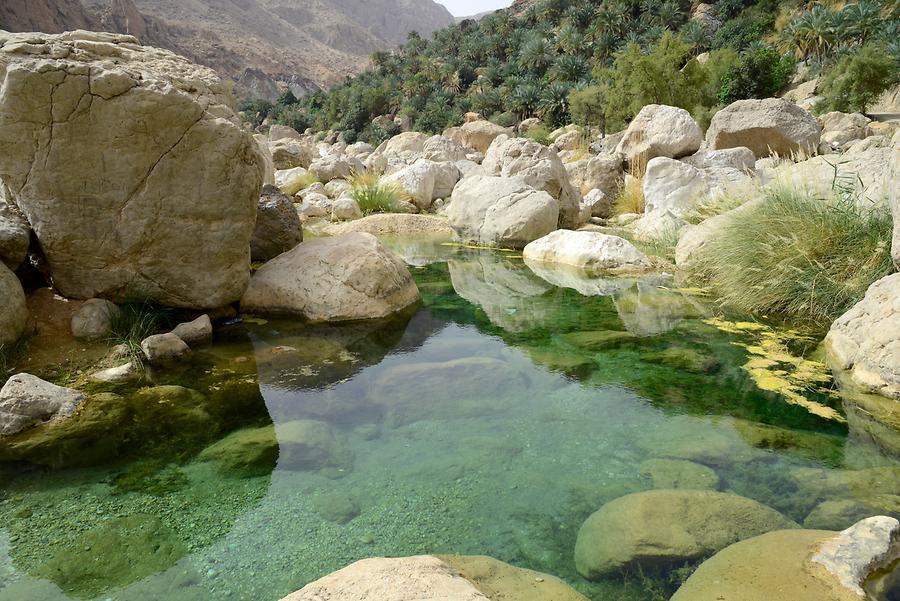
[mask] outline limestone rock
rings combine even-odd
[[[623,155],[630,164],[638,160],[645,162],[656,157],[680,158],[692,154],[698,150],[703,141],[703,133],[699,126],[685,109],[669,106],[652,104],[643,107],[630,124],[616,149],[616,153]]]
[[[598,189],[609,198],[614,198],[624,181],[624,173],[622,161],[618,157],[606,156],[594,156],[574,162],[565,165],[571,182],[585,195],[594,189]]]
[[[846,588],[854,592],[861,597],[867,596],[862,587],[870,575],[879,569],[889,567],[900,558],[900,523],[897,519],[884,516],[875,516],[861,521],[838,534],[821,545],[811,561],[822,566]]]
[[[433,200],[450,198],[453,190],[461,178],[461,174],[459,169],[454,162],[443,161],[441,162],[431,162],[430,169],[434,176],[434,186],[432,196]],[[424,160],[421,160],[416,163],[428,163]]]
[[[334,179],[325,184],[324,187],[325,195],[330,198],[335,199],[350,192],[352,185],[345,179]]]
[[[111,383],[117,383],[126,381],[138,375],[139,370],[131,361],[120,366],[106,369],[94,373],[89,377],[96,382]]]
[[[557,230],[525,246],[523,255],[526,262],[553,263],[569,266],[588,272],[597,272],[630,273],[647,270],[652,266],[649,259],[629,242],[622,238],[597,232],[583,231]]]
[[[302,140],[303,136],[298,132],[289,126],[275,124],[270,126],[268,134],[268,139],[272,141],[285,140],[285,139],[292,140]]]
[[[330,226],[324,231],[329,235],[339,235],[354,232],[365,232],[376,236],[385,235],[445,234],[450,236],[453,232],[447,220],[441,217],[430,215],[389,213],[391,214],[374,214],[349,223]]]
[[[15,274],[7,268],[4,264],[0,263],[0,307],[0,345],[9,345],[15,343],[26,331],[29,313],[26,304],[26,298],[21,284]]]
[[[314,159],[312,151],[302,143],[298,141],[290,139],[278,139],[280,140],[268,143],[268,150],[272,157],[273,165],[276,170],[283,170],[292,169],[300,167],[305,168],[309,168]]]
[[[256,203],[264,177],[264,161],[252,136],[243,130],[235,113],[230,108],[229,88],[214,72],[167,51],[141,46],[130,36],[82,32],[59,34],[6,34],[0,57],[3,93],[0,97],[0,171],[15,203],[27,217],[49,263],[54,285],[65,297],[149,300],[180,307],[219,307],[239,298],[248,281],[249,249]],[[30,51],[20,51],[27,42]]]
[[[894,219],[894,227],[892,241],[892,256],[895,267],[900,267],[900,129],[893,136],[891,146],[891,153],[890,164],[887,177],[888,202]]]
[[[706,135],[706,141],[709,148],[715,150],[742,146],[751,149],[759,159],[776,153],[781,156],[789,156],[796,153],[814,154],[818,148],[820,137],[820,128],[815,118],[802,108],[786,100],[778,98],[770,98],[761,100],[741,100],[733,103],[715,114]]]
[[[355,157],[361,160],[365,157],[369,156],[375,149],[375,147],[368,143],[364,142],[357,142],[348,146],[345,151],[347,155]]]
[[[181,323],[174,328],[171,333],[175,335],[190,346],[206,344],[212,340],[213,332],[213,328],[210,316],[205,314],[190,322]]]
[[[5,199],[4,184],[0,181],[0,263],[4,263],[8,267],[13,270],[17,269],[25,259],[29,248],[31,228],[26,219],[17,208]]]
[[[835,111],[827,113],[819,117],[818,121],[822,129],[821,141],[838,148],[844,147],[850,142],[867,138],[873,134],[869,125],[872,120],[860,113],[849,114]]]
[[[608,196],[598,189],[595,189],[588,192],[584,197],[584,204],[588,206],[592,217],[604,218],[604,219],[612,217],[614,208],[614,196]]]
[[[512,135],[512,131],[485,120],[480,120],[464,124],[458,131],[459,141],[463,146],[470,148],[482,153],[486,153],[488,149],[496,138],[501,135]]]
[[[365,167],[361,161],[357,158],[344,155],[330,155],[320,158],[311,163],[308,168],[309,172],[313,174],[321,181],[326,183],[336,179],[346,179],[356,173],[361,173],[365,172]]]
[[[88,340],[97,340],[107,337],[111,333],[115,321],[121,314],[121,310],[113,303],[104,299],[91,299],[83,303],[71,320],[71,332],[76,338]]]
[[[721,480],[714,470],[704,465],[684,460],[658,458],[648,460],[641,464],[639,471],[640,475],[650,480],[654,488],[661,489],[680,489],[717,490]]]
[[[191,354],[189,346],[183,340],[173,333],[168,333],[150,336],[142,341],[140,346],[146,359],[152,364],[164,363]]]
[[[257,205],[257,212],[256,223],[251,241],[251,259],[256,262],[265,262],[291,249],[301,242],[303,237],[301,224],[293,203],[292,199],[274,186],[266,185],[263,189]]]
[[[454,162],[465,160],[467,152],[465,148],[457,142],[444,136],[437,135],[426,140],[423,146],[423,157],[427,160],[438,162]]]
[[[419,209],[425,210],[430,207],[434,197],[435,181],[435,172],[432,167],[435,163],[428,161],[422,161],[406,167],[386,177],[382,181],[386,184],[397,186]]]
[[[733,220],[745,212],[758,206],[761,201],[753,200],[734,209],[707,219],[696,225],[688,226],[681,230],[675,252],[676,265],[680,268],[689,268],[702,254],[703,248],[710,242],[725,234]]]
[[[363,216],[362,210],[357,202],[354,198],[347,196],[342,196],[334,201],[331,205],[331,221],[348,221],[358,219]]]
[[[636,227],[636,234],[646,238],[663,235],[668,231],[678,231],[684,224],[683,218],[703,199],[709,196],[711,190],[708,177],[705,172],[684,162],[668,158],[660,157],[653,159],[648,163],[642,186],[645,202],[645,214]]]
[[[426,141],[430,138],[427,134],[416,132],[405,132],[395,136],[389,140],[383,150],[385,154],[423,153]]]
[[[79,391],[54,385],[30,374],[22,373],[11,377],[0,391],[0,436],[8,436],[48,420],[64,419],[72,416],[85,398],[84,394]]]
[[[545,191],[558,201],[559,209],[558,228],[576,228],[583,224],[580,217],[581,194],[569,182],[569,174],[555,151],[536,142],[525,138],[497,138],[487,151],[482,166],[487,174],[502,177],[520,177],[533,188]]]
[[[588,518],[579,532],[575,552],[576,567],[584,577],[595,579],[627,569],[669,565],[710,555],[738,541],[774,530],[793,528],[795,524],[774,510],[749,499],[732,494],[697,490],[658,490],[628,495],[612,501]]]
[[[900,274],[893,274],[878,281],[869,288],[864,298],[833,324],[826,338],[826,346],[830,361],[834,367],[850,371],[854,381],[861,386],[888,397],[900,398]]]
[[[363,233],[353,233],[330,238],[322,238],[308,241],[264,265],[254,276],[241,302],[242,311],[271,314],[299,315],[312,322],[345,321],[386,317],[419,302],[419,293],[406,265],[372,235]]]
[[[521,179],[485,176],[472,176],[461,181],[454,189],[450,205],[447,212],[450,223],[460,241],[477,244],[513,248],[523,248],[527,244],[555,230],[559,219],[559,206],[556,200],[546,192],[536,190]]]

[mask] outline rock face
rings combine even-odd
[[[256,223],[251,242],[251,260],[257,262],[265,262],[293,248],[303,240],[302,226],[291,198],[284,194],[277,188],[270,185],[265,185],[258,203]]]
[[[45,421],[70,417],[86,397],[79,391],[57,386],[29,374],[22,373],[11,377],[0,391],[0,436],[8,436]]]
[[[333,601],[406,601],[412,600],[457,601],[586,601],[586,598],[557,578],[529,570],[514,567],[489,557],[477,556],[418,556],[401,558],[377,558],[362,560],[310,584],[293,594],[286,597],[281,601],[318,601],[326,599]]]
[[[514,248],[522,248],[530,242],[548,234],[557,228],[559,210],[557,201],[546,192],[536,190],[519,178],[508,178],[485,176],[472,176],[461,181],[454,190],[449,208],[447,212],[451,226],[460,240],[476,244]]]
[[[751,149],[759,159],[776,153],[781,156],[788,156],[798,152],[810,154],[816,153],[820,139],[820,128],[815,118],[802,108],[784,99],[771,98],[762,100],[739,100],[715,114],[706,135],[706,142],[712,150],[743,146]]]
[[[651,267],[649,259],[629,242],[619,237],[596,232],[584,231],[558,230],[530,243],[524,248],[523,255],[526,262],[530,261],[561,264],[589,272],[607,271],[617,273],[643,271]]]
[[[624,156],[630,164],[639,159],[645,162],[656,157],[680,158],[692,154],[698,150],[703,141],[703,133],[699,126],[685,109],[669,106],[652,104],[643,107],[633,120],[616,148],[616,152]]]
[[[833,324],[826,339],[826,346],[832,365],[843,370],[849,370],[855,383],[888,397],[900,398],[900,274],[893,274],[882,279],[872,285],[862,300]]]
[[[579,532],[575,552],[576,567],[583,576],[593,580],[625,569],[666,565],[710,555],[738,541],[774,530],[793,528],[795,524],[774,510],[751,500],[733,494],[696,490],[660,490],[628,495],[612,501],[588,518]]]
[[[0,345],[9,345],[15,343],[25,332],[29,315],[24,292],[21,284],[16,275],[0,262],[0,298],[2,302],[0,306]]]
[[[54,285],[68,298],[146,299],[178,307],[220,307],[239,298],[248,281],[249,247],[256,204],[263,179],[263,162],[254,139],[243,130],[228,104],[228,88],[214,73],[166,51],[141,46],[130,36],[77,32],[58,35],[0,35],[0,71],[4,74],[0,99],[0,171],[14,201],[32,225],[49,264]]]
[[[672,601],[825,601],[858,601],[869,598],[861,588],[862,582],[880,568],[888,565],[900,555],[897,519],[883,517],[866,519],[842,533],[818,530],[790,530],[771,532],[730,546],[702,564],[672,597]]]
[[[569,175],[555,151],[527,138],[496,139],[486,153],[482,166],[487,174],[502,177],[520,177],[527,184],[536,189],[545,191],[558,201],[559,207],[558,226],[562,228],[576,228],[583,224],[580,215],[581,194],[569,182]]]
[[[299,315],[312,322],[336,322],[386,317],[419,302],[419,293],[408,269],[402,260],[380,243],[374,236],[364,233],[352,233],[331,238],[323,238],[305,242],[263,266],[253,277],[249,287],[241,302],[242,311],[270,314]]]
[[[121,310],[113,303],[104,299],[91,299],[82,304],[78,311],[71,320],[71,328],[73,336],[80,339],[91,340],[97,340],[106,337],[111,333],[115,321],[121,314]]]

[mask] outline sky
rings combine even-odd
[[[512,0],[436,0],[447,7],[454,16],[468,16],[495,9],[507,7],[512,4]]]

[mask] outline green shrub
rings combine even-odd
[[[350,176],[349,181],[351,186],[350,193],[359,206],[364,215],[369,215],[373,213],[388,213],[397,211],[398,203],[406,199],[406,194],[395,184],[386,182],[375,174],[366,173]]]
[[[775,96],[788,84],[795,68],[795,61],[790,57],[782,56],[772,48],[764,47],[756,47],[743,53],[735,64],[731,66],[722,78],[718,96],[718,104],[727,105],[738,100],[767,98]]]
[[[815,107],[817,112],[839,111],[846,112],[865,112],[868,106],[876,100],[882,93],[900,80],[900,66],[894,58],[883,49],[866,45],[857,52],[843,56],[826,74],[821,87],[822,100]]]
[[[535,127],[523,134],[523,137],[530,139],[548,147],[552,142],[549,136],[550,132],[546,126],[542,125]]]
[[[696,263],[695,274],[708,278],[726,305],[761,314],[779,314],[827,325],[861,299],[870,285],[892,271],[890,251],[892,220],[888,211],[875,211],[859,208],[852,198],[842,198],[837,193],[825,199],[800,190],[782,187],[766,190],[760,202],[735,216],[714,239],[708,242]]]

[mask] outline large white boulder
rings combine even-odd
[[[181,307],[219,307],[239,299],[249,279],[249,244],[265,167],[254,137],[243,130],[231,107],[229,87],[214,72],[167,51],[141,46],[130,36],[77,31],[58,35],[0,33],[0,75],[0,172],[13,200],[28,219],[47,259],[55,287],[68,298],[146,299]]]
[[[650,259],[629,242],[620,237],[591,231],[557,230],[525,246],[523,256],[526,262],[550,263],[564,265],[588,272],[599,272],[628,273],[646,270],[651,267]]]
[[[850,371],[853,380],[859,385],[888,397],[900,398],[900,274],[893,274],[882,279],[872,285],[867,292],[864,299],[834,322],[825,340],[830,361],[834,367]]]
[[[485,120],[480,120],[466,123],[455,132],[457,141],[464,146],[475,150],[482,153],[486,153],[488,149],[496,138],[501,135],[511,136],[513,133],[511,129],[505,128]]]
[[[708,197],[711,191],[709,179],[705,172],[684,162],[664,157],[658,157],[649,161],[642,185],[645,202],[645,215],[636,227],[639,234],[645,237],[653,237],[662,234],[667,230],[678,229],[683,225],[682,220],[700,201]]]
[[[435,164],[430,161],[421,161],[403,168],[385,177],[382,181],[386,184],[395,186],[401,190],[418,209],[425,210],[431,206],[434,197],[435,181],[435,172],[431,165]]]
[[[62,419],[72,416],[85,398],[84,394],[76,390],[57,386],[27,373],[21,373],[11,377],[0,390],[0,436],[9,436],[45,421]]]
[[[386,317],[403,310],[419,301],[419,292],[404,262],[369,233],[351,233],[334,237],[310,240],[269,262],[255,273],[248,289],[241,301],[242,311],[254,313],[301,316],[312,322],[337,322]]]
[[[404,132],[388,140],[382,151],[386,154],[416,153],[420,154],[424,151],[425,143],[429,138],[427,134],[416,132]]]
[[[679,158],[692,154],[698,150],[703,141],[703,133],[699,126],[686,110],[672,106],[652,104],[643,107],[630,124],[616,149],[617,153],[623,155],[629,163],[639,160],[645,162],[657,157]]]
[[[557,228],[559,209],[557,201],[545,191],[537,190],[520,178],[509,178],[478,175],[463,179],[454,189],[447,215],[457,238],[464,242],[499,247],[522,248],[530,242],[544,236]]]
[[[0,341],[0,345],[10,345],[15,343],[25,332],[29,315],[24,292],[21,284],[15,274],[0,261],[0,302]]]
[[[706,135],[706,141],[709,148],[714,150],[737,147],[747,147],[759,158],[777,154],[781,156],[800,154],[812,155],[817,151],[820,139],[820,127],[815,118],[804,109],[786,100],[778,98],[771,98],[760,100],[741,100],[733,103],[715,114]]]
[[[754,153],[746,147],[737,147],[728,149],[700,151],[689,157],[685,157],[682,161],[705,172],[711,185],[713,193],[735,192],[739,193],[744,192],[751,188],[753,184],[752,179],[755,174],[756,159]]]
[[[425,159],[437,162],[454,162],[466,159],[467,151],[463,146],[456,141],[441,135],[436,135],[425,141],[423,148],[423,155]]]
[[[568,172],[556,152],[552,149],[526,138],[511,138],[499,137],[490,146],[482,163],[482,167],[488,175],[504,177],[520,177],[529,185],[536,189],[545,191],[558,201],[559,209],[559,219],[558,226],[562,228],[576,228],[584,224],[580,214],[581,195],[570,182]]]
[[[300,167],[308,168],[315,158],[314,151],[301,142],[296,140],[288,139],[279,139],[279,140],[268,143],[268,151],[272,158],[274,169],[279,170],[290,169]]]

